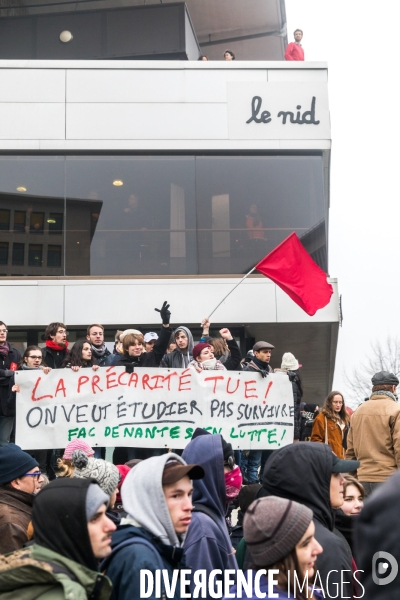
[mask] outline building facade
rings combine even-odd
[[[115,329],[135,325],[147,330],[156,328],[159,314],[154,311],[166,298],[171,302],[173,323],[190,325],[198,335],[201,322],[246,272],[294,230],[317,263],[328,273],[328,240],[330,133],[326,64],[320,63],[248,62],[106,61],[1,61],[0,66],[0,291],[1,319],[7,323],[17,344],[40,342],[46,324],[59,319],[67,324],[73,340],[84,334],[85,327],[92,322],[103,323],[111,340]],[[302,362],[309,402],[323,398],[332,383],[339,319],[337,281],[331,279],[335,292],[329,305],[310,318],[268,279],[256,274],[248,278],[213,315],[213,329],[228,325],[240,339],[243,352],[258,339],[266,339],[277,346],[273,366],[279,366],[282,353],[291,350]]]

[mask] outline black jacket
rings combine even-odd
[[[259,372],[262,376],[262,377],[266,377],[268,374],[272,372],[272,369],[269,363],[264,363],[266,362],[261,361],[254,357],[245,367],[243,371]]]
[[[361,577],[361,582],[365,588],[365,593],[363,597],[367,600],[399,600],[399,574],[391,582],[383,583],[394,573],[393,568],[400,564],[400,524],[399,519],[400,471],[390,477],[371,494],[357,519],[354,530],[353,538],[355,550],[355,560],[358,568],[362,570]],[[379,573],[378,566],[383,562],[388,562],[391,568],[389,574]],[[389,556],[375,556],[379,552],[386,552]],[[374,583],[373,578],[381,584]]]
[[[333,597],[336,593],[336,583],[340,591],[341,579],[341,570],[351,571],[344,574],[343,582],[351,580],[352,558],[350,547],[340,533],[334,530],[334,513],[330,503],[330,483],[332,471],[332,452],[329,445],[305,442],[298,442],[275,451],[266,463],[262,479],[262,487],[258,493],[258,497],[273,495],[295,501],[308,507],[314,512],[315,537],[323,548],[323,553],[318,556],[315,568],[319,571],[324,589],[327,580],[328,572],[332,571],[329,577],[329,589],[325,589],[326,597]],[[343,583],[344,597],[352,598],[352,584]]]
[[[62,364],[67,356],[68,352],[67,348],[61,351],[55,350],[45,346],[42,350],[43,363],[52,369],[58,369],[62,368]]]
[[[300,438],[300,430],[301,418],[300,405],[303,393],[300,380],[296,372],[288,371],[288,377],[292,384],[294,403],[294,439],[299,440]]]
[[[15,411],[8,412],[10,408],[8,402],[11,393],[11,388],[14,384],[14,370],[9,370],[13,363],[17,365],[21,362],[21,355],[19,351],[11,346],[10,345],[10,350],[7,356],[0,356],[0,416],[11,416],[15,415]]]
[[[171,329],[162,326],[159,333],[159,337],[154,346],[153,350],[150,352],[145,352],[138,357],[129,356],[125,354],[119,355],[113,364],[115,366],[124,366],[131,370],[132,366],[148,368],[155,368],[159,367],[162,359],[167,349],[172,331]]]
[[[235,339],[230,340],[226,340],[228,347],[230,351],[230,355],[228,357],[223,363],[223,364],[227,370],[240,370],[240,365],[242,357],[241,354],[240,349]]]

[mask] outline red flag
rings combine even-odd
[[[311,316],[328,304],[333,293],[333,288],[327,281],[327,276],[324,272],[313,260],[300,241],[297,235],[293,232],[282,242],[256,265],[256,269],[273,281],[285,292],[307,313]]]

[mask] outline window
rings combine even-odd
[[[47,255],[47,267],[61,267],[61,249],[62,249],[61,245],[50,245],[48,246]]]
[[[0,209],[0,230],[4,230],[8,231],[10,228],[10,210],[2,209]]]
[[[12,256],[12,265],[15,266],[23,266],[24,264],[25,250],[25,244],[21,243],[14,243],[13,245]]]
[[[0,242],[0,265],[6,265],[8,264],[8,260],[9,244],[6,242]]]
[[[41,267],[42,265],[42,260],[43,246],[41,245],[33,244],[29,244],[28,259],[28,265],[30,266]]]
[[[19,232],[24,233],[26,230],[26,211],[22,211],[16,210],[14,212],[14,232]]]
[[[43,234],[44,230],[44,213],[40,212],[32,212],[30,218],[30,233],[32,233]]]
[[[57,235],[62,234],[63,228],[63,214],[61,213],[50,213],[48,218],[47,220],[49,232],[49,234],[52,234]]]

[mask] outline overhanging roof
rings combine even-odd
[[[202,50],[212,60],[222,60],[224,48],[232,49],[238,60],[283,60],[284,50],[287,43],[285,4],[284,0],[185,0]],[[7,9],[0,8],[0,16],[42,14],[71,11],[108,9],[121,7],[176,3],[176,0],[83,0],[79,1],[63,0],[52,0],[46,3],[41,0],[10,0],[8,6],[13,8]]]

